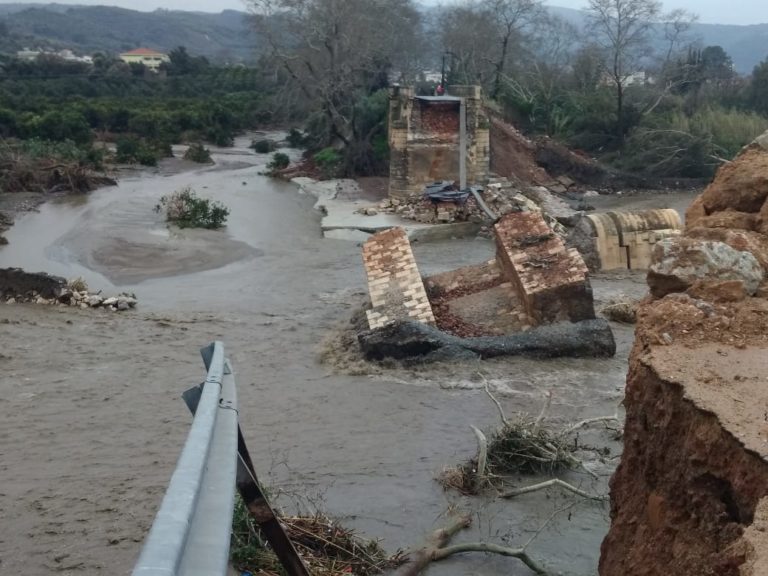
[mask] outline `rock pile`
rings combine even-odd
[[[103,296],[100,292],[91,292],[83,279],[79,278],[68,281],[62,278],[41,273],[27,273],[20,269],[5,269],[0,271],[0,295],[5,303],[9,305],[20,303],[31,303],[45,305],[72,306],[84,309],[91,308],[100,308],[114,312],[131,310],[137,306],[136,295],[124,293],[110,297]]]

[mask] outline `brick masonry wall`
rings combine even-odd
[[[397,320],[414,320],[434,325],[435,320],[406,232],[401,228],[392,228],[372,236],[363,246],[363,259],[367,276],[372,307],[367,314],[370,329],[382,327]]]
[[[504,276],[514,284],[529,316],[538,324],[562,321],[577,321],[595,318],[593,298],[586,265],[576,249],[566,247],[560,238],[553,233],[539,213],[531,212],[506,214],[494,227],[497,249],[497,259]]]
[[[451,140],[457,140],[460,128],[460,108],[457,103],[451,102],[449,103],[431,103],[427,104],[423,103],[420,107],[421,114],[420,121],[420,125],[417,129],[417,131],[439,138],[447,138]]]

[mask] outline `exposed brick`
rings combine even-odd
[[[520,212],[507,214],[494,227],[497,249],[497,260],[504,276],[514,284],[528,315],[537,323],[545,323],[568,320],[577,321],[595,318],[592,292],[585,263],[576,250],[566,248],[562,240],[551,231],[539,212]]]
[[[369,289],[373,308],[367,312],[367,318],[371,329],[379,328],[399,319],[415,318],[426,323],[434,323],[434,316],[405,231],[401,228],[392,228],[372,236],[363,246],[363,259],[368,279]]]
[[[460,107],[458,102],[428,102],[415,98],[413,89],[399,88],[391,93],[389,121],[390,172],[389,197],[402,200],[421,196],[426,185],[436,180],[459,180],[459,149]],[[467,114],[467,175],[469,183],[484,183],[488,178],[490,162],[488,118],[484,111],[480,87],[451,87],[448,92],[464,94]],[[450,221],[451,217],[442,213],[441,221]]]

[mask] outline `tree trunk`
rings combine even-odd
[[[623,85],[620,79],[617,79],[617,135],[619,147],[623,147],[624,143],[624,106],[623,100],[624,96],[623,91]]]
[[[498,98],[501,88],[501,79],[505,65],[507,56],[509,41],[511,34],[508,32],[503,39],[501,55],[496,67],[496,71],[492,96],[494,100]]]

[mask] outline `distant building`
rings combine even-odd
[[[37,50],[23,49],[25,50],[18,51],[16,55],[18,59],[28,61],[34,61],[41,56],[58,58],[65,61],[72,62],[79,62],[89,64],[93,63],[92,57],[88,56],[78,56],[68,49],[64,49],[57,52],[48,50]]]
[[[139,48],[128,52],[120,54],[120,59],[127,64],[135,63],[142,64],[146,67],[152,70],[157,71],[162,63],[170,62],[168,55],[157,51],[145,48]]]
[[[17,52],[16,56],[20,60],[30,61],[34,61],[42,52],[38,50],[33,50],[25,49]]]
[[[635,86],[651,85],[655,84],[655,78],[645,70],[641,70],[625,75],[623,78],[622,84],[624,87]],[[608,86],[612,86],[616,84],[614,77],[608,73],[604,73],[602,77],[601,84]]]

